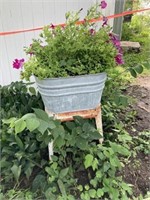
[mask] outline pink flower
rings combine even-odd
[[[115,58],[116,63],[119,65],[120,65],[124,64],[123,57],[122,59],[122,54],[117,54]]]
[[[116,46],[118,48],[120,48],[120,41],[117,36],[116,36],[111,33],[109,35],[111,39],[111,40],[115,47]]]
[[[19,61],[19,59],[15,59],[13,62],[13,68],[19,69],[20,67],[21,69],[24,63],[24,59],[20,59]]]
[[[102,26],[103,28],[106,24],[107,26],[108,18],[104,16],[103,16],[103,22]]]
[[[55,25],[51,24],[50,28],[53,29],[55,29]]]
[[[90,30],[90,34],[93,35],[97,32],[92,28]]]
[[[114,36],[111,32],[109,35],[111,41],[116,48],[117,49],[117,53],[119,53],[115,56],[115,60],[118,65],[120,65],[124,64],[123,57],[123,53],[120,42],[119,38],[115,35]]]
[[[101,7],[101,9],[105,9],[107,6],[107,2],[106,4],[105,0],[102,0],[100,5]]]

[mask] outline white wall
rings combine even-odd
[[[53,23],[54,24],[65,23],[65,13],[72,10],[77,11],[81,8],[83,8],[83,13],[82,18],[84,18],[84,15],[89,7],[97,0],[0,0],[0,32],[11,31],[34,28],[39,27]],[[0,85],[5,85],[9,84],[13,81],[20,80],[20,71],[12,68],[12,63],[15,58],[25,58],[25,54],[23,51],[23,47],[32,44],[32,38],[38,37],[39,31],[35,31],[33,32],[29,32],[10,35],[4,36],[0,36]],[[106,16],[114,14],[114,10],[115,0],[106,0],[108,4],[107,10],[106,8],[103,14],[107,15]],[[113,21],[114,20],[110,20],[109,22],[112,27]]]

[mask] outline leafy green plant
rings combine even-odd
[[[121,47],[118,38],[111,32],[111,28],[107,24],[107,18],[103,16],[101,12],[99,10],[101,6],[97,2],[97,4],[91,7],[87,12],[87,14],[81,24],[78,23],[80,13],[82,9],[74,14],[70,12],[66,13],[66,26],[57,26],[53,25],[45,27],[40,35],[39,39],[34,39],[30,47],[26,48],[25,52],[30,55],[28,61],[24,62],[24,59],[19,60],[15,59],[13,67],[19,69],[23,64],[24,69],[21,73],[21,77],[28,80],[32,74],[41,79],[47,78],[72,76],[98,73],[106,71],[110,68],[114,68],[118,64],[123,64]],[[99,28],[95,22],[89,21],[94,18],[98,18],[103,17],[103,25]],[[106,1],[102,1],[103,3]]]
[[[134,139],[134,143],[135,147],[134,147],[137,152],[144,152],[145,155],[149,155],[150,151],[150,147],[149,143],[150,137],[150,131],[146,131],[139,133],[138,136],[134,136],[133,139]]]
[[[40,170],[44,164],[44,160],[41,159],[41,154],[44,149],[40,150],[39,148],[39,144],[38,140],[35,140],[35,136],[28,131],[24,131],[21,136],[15,135],[15,131],[11,128],[9,130],[8,125],[1,122],[1,130],[0,128],[1,138],[0,140],[1,144],[1,162],[0,160],[1,166],[1,182],[7,189],[11,188],[13,184],[19,184],[19,177],[24,173],[28,180],[35,166],[37,166]],[[5,122],[10,119],[14,121],[16,117],[20,117],[25,114],[29,112],[33,112],[32,107],[38,107],[43,109],[43,104],[40,96],[33,87],[29,86],[32,84],[28,84],[29,88],[24,82],[15,82],[8,86],[0,87],[0,94],[2,98],[1,101],[1,106],[0,110],[1,120],[4,120]],[[23,126],[19,122],[16,130],[19,128],[23,130]],[[15,182],[13,181],[15,177]]]
[[[75,117],[73,122],[67,122],[62,126],[59,121],[53,120],[43,111],[39,109],[34,109],[34,114],[27,114],[18,119],[10,119],[3,122],[9,124],[9,126],[15,130],[15,135],[19,136],[23,131],[28,130],[34,133],[38,131],[37,138],[38,139],[40,135],[40,140],[47,144],[51,141],[53,141],[53,146],[54,154],[49,163],[45,168],[45,172],[47,173],[47,183],[43,189],[45,194],[46,199],[67,199],[69,200],[78,198],[78,197],[84,200],[99,198],[123,199],[127,199],[129,194],[131,196],[131,187],[123,181],[121,177],[116,177],[116,173],[123,165],[123,160],[121,161],[119,157],[130,157],[131,155],[127,142],[132,139],[123,131],[115,142],[106,141],[104,145],[97,144],[97,140],[101,137],[99,132],[94,127],[92,124],[84,120],[80,117]],[[80,173],[84,170],[87,175],[87,180],[86,184],[81,185],[76,172]],[[36,180],[45,178],[38,175],[33,182],[33,188],[39,190],[41,187],[40,183],[35,185]],[[32,123],[32,128],[27,121],[32,119],[36,120],[36,123]],[[18,128],[18,120],[20,124]]]

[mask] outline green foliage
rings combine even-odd
[[[37,175],[32,183],[34,190],[42,190],[45,194],[45,199],[69,199],[67,200],[76,199],[79,195],[82,200],[108,197],[111,199],[127,199],[129,194],[131,196],[131,190],[130,186],[122,181],[122,177],[116,177],[116,172],[122,168],[123,164],[119,157],[130,157],[131,155],[128,144],[127,144],[130,140],[128,134],[122,131],[121,136],[115,139],[119,142],[111,142],[106,140],[104,145],[98,144],[96,140],[100,139],[100,133],[95,129],[93,125],[86,120],[84,120],[80,117],[75,117],[73,122],[64,123],[63,126],[56,120],[49,118],[45,112],[39,109],[34,109],[34,114],[27,114],[19,119],[4,121],[4,123],[9,124],[11,129],[16,129],[17,123],[15,122],[19,120],[23,123],[32,118],[39,120],[44,120],[38,124],[33,124],[32,129],[35,136],[36,134],[36,139],[41,141],[43,143],[47,144],[51,141],[53,141],[54,153],[49,163],[45,168],[45,173],[47,173],[47,181],[43,175]],[[81,169],[87,170],[89,185],[82,188],[78,183],[79,179],[75,179],[76,173],[81,171]],[[13,173],[17,181],[21,172],[18,169],[16,164],[13,168]],[[50,122],[44,133],[39,128],[43,121],[46,123]],[[23,131],[28,131],[30,126],[26,123]],[[20,131],[16,133],[18,137],[23,133],[21,128]],[[122,127],[121,128],[117,129],[119,133]],[[42,185],[39,183],[42,182]]]
[[[29,130],[33,130],[33,125],[28,121],[25,122],[22,118],[17,120],[17,117],[21,117],[23,114],[24,118],[29,114],[24,115],[29,112],[33,112],[32,107],[43,108],[43,104],[40,95],[31,87],[27,87],[26,83],[19,82],[15,82],[8,86],[0,87],[1,103],[0,113],[1,115],[1,127],[0,131],[1,135],[1,159],[0,163],[1,167],[1,181],[7,189],[11,188],[14,181],[19,185],[20,177],[25,176],[28,180],[31,175],[34,167],[40,168],[44,165],[44,161],[45,160],[41,159],[42,146],[39,150],[40,144],[36,139],[35,135],[28,131],[24,130],[27,123]],[[22,131],[21,135],[17,134]],[[29,115],[33,117],[33,113]],[[10,128],[8,128],[8,124],[10,124]],[[15,125],[15,129],[13,129],[14,123]]]
[[[38,200],[39,198],[34,194],[30,191],[28,190],[22,190],[12,189],[8,191],[7,192],[5,195],[1,192],[0,193],[0,199],[3,200],[7,200],[5,199],[10,200],[34,200],[36,198]]]
[[[63,77],[80,75],[100,73],[106,71],[110,68],[115,67],[115,56],[117,55],[117,51],[115,47],[110,40],[109,34],[110,30],[108,26],[99,28],[97,27],[96,23],[89,24],[89,19],[99,17],[103,15],[98,11],[100,6],[96,4],[89,9],[85,18],[85,22],[80,25],[76,24],[80,17],[79,18],[80,11],[76,13],[72,13],[68,12],[66,15],[66,26],[62,27],[58,26],[53,28],[45,27],[40,35],[39,39],[34,39],[32,45],[28,48],[25,49],[27,54],[32,54],[29,59],[24,65],[24,70],[22,73],[22,78],[29,80],[30,76],[34,74],[36,76],[41,79],[47,78],[58,77]]]
[[[149,144],[150,138],[150,131],[146,131],[139,133],[138,136],[134,136],[133,139],[134,139],[134,143],[135,147],[134,147],[137,152],[144,152],[145,155],[149,155],[150,153],[150,142]]]

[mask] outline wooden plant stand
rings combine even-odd
[[[57,114],[50,112],[49,112],[46,110],[45,110],[49,116],[53,116],[55,120],[56,119],[57,119],[61,121],[62,122],[68,121],[72,121],[75,119],[72,117],[76,116],[80,116],[85,119],[90,119],[95,118],[96,126],[102,137],[102,138],[99,139],[99,142],[102,143],[103,141],[103,135],[102,120],[101,107],[100,104],[97,108],[88,110],[77,111],[73,112],[69,112]],[[52,143],[50,143],[48,147],[49,151],[49,159],[51,155],[53,155],[52,147]]]

